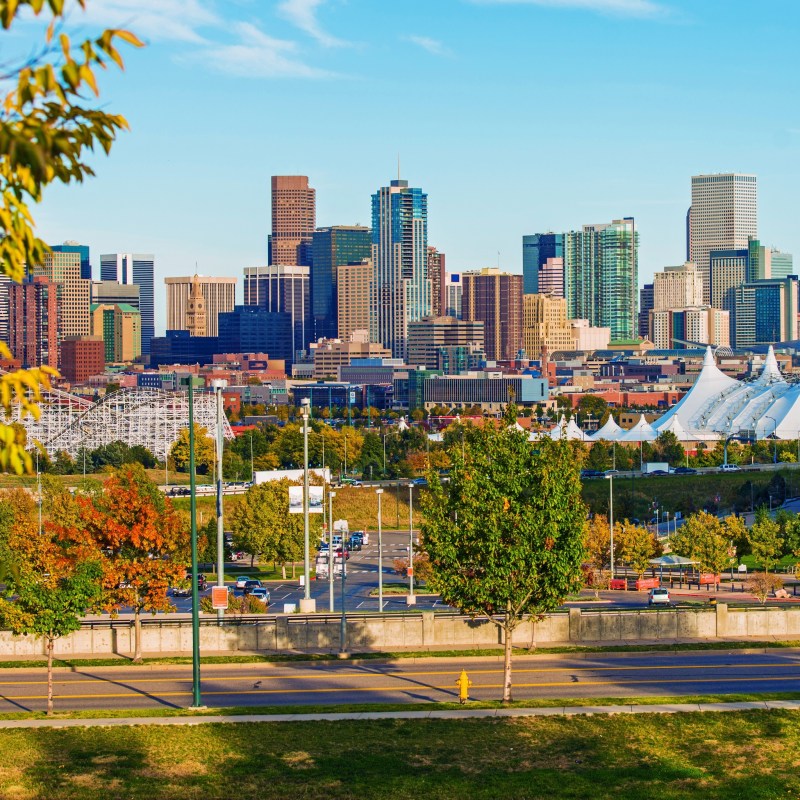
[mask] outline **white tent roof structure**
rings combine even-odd
[[[723,374],[717,367],[710,346],[706,352],[703,368],[691,390],[653,425],[658,432],[670,429],[678,422],[688,440],[715,440],[730,436],[746,436],[761,439],[774,434],[783,439],[800,438],[800,384],[789,384],[782,376],[771,345],[759,377],[750,381],[739,381]]]
[[[667,424],[659,428],[657,432],[659,434],[666,432],[670,432],[674,434],[679,441],[683,442],[688,441],[692,441],[693,437],[686,431],[677,416],[673,416],[668,422]]]
[[[624,433],[624,429],[622,428],[614,421],[613,416],[609,415],[609,417],[605,424],[594,433],[589,436],[590,441],[596,442],[601,440],[610,441],[616,441],[620,435]]]
[[[652,441],[657,438],[658,432],[646,420],[643,413],[636,424],[630,429],[621,434],[616,441],[623,442],[635,442]]]
[[[586,441],[590,441],[589,437],[577,424],[574,418],[570,418],[569,422],[567,423],[564,415],[562,415],[557,425],[548,433],[553,440],[560,440],[564,435],[569,442],[573,440]]]

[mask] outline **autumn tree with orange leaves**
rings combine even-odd
[[[73,516],[67,526],[50,523],[62,539],[74,541],[96,553],[103,570],[103,593],[97,604],[98,609],[114,614],[124,607],[130,607],[134,614],[134,662],[142,659],[141,616],[143,612],[152,613],[175,610],[166,594],[169,587],[185,579],[189,542],[183,521],[170,502],[147,476],[139,463],[121,467],[105,483],[101,494],[74,497],[79,523]]]

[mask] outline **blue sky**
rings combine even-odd
[[[692,173],[732,171],[753,172],[759,177],[759,232],[764,242],[800,255],[796,192],[800,169],[800,107],[797,102],[800,5],[793,0],[382,0],[88,0],[89,13],[73,12],[69,27],[86,34],[99,25],[125,25],[148,42],[147,48],[127,53],[127,72],[102,77],[103,106],[127,116],[132,131],[121,136],[110,157],[96,160],[97,177],[83,186],[51,189],[38,213],[39,232],[53,244],[71,238],[90,245],[96,271],[101,251],[155,252],[158,278],[193,272],[239,276],[244,267],[265,263],[271,174],[307,174],[317,191],[317,224],[370,224],[370,194],[396,175],[399,152],[403,177],[429,193],[429,241],[445,252],[451,271],[495,265],[521,272],[521,235],[546,230],[565,230],[633,214],[641,234],[640,283],[662,266],[684,260],[684,221]],[[21,29],[5,47],[24,46],[31,29]]]

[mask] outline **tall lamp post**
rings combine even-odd
[[[199,616],[198,567],[198,548],[197,543],[195,453],[194,416],[193,383],[194,378],[191,374],[188,378],[189,451],[190,493],[190,508],[192,595],[192,630],[193,678],[192,683],[193,693],[192,708],[203,708],[200,690]]]
[[[376,491],[378,506],[378,546],[379,550],[378,577],[379,603],[379,611],[383,612],[384,608],[383,599],[383,558],[382,535],[382,509],[381,505],[382,495],[384,490],[379,487]]]
[[[409,550],[408,565],[409,587],[409,594],[407,597],[407,605],[416,605],[416,598],[414,594],[413,556],[413,494],[414,484],[409,482]]]
[[[222,414],[223,416],[223,391],[227,386],[227,379],[214,379],[210,382],[215,394],[216,406],[216,461],[217,465],[216,498],[217,530],[217,562],[216,567],[218,587],[224,587],[224,531],[223,508],[223,451],[224,443]],[[224,618],[224,610],[220,608],[217,612],[218,621],[221,625]]]
[[[314,613],[316,609],[316,602],[310,595],[310,552],[309,529],[309,480],[308,457],[308,427],[310,408],[310,398],[302,398],[301,403],[301,413],[303,421],[304,465],[303,502],[304,540],[304,596],[300,601],[300,612],[305,613]]]
[[[347,630],[346,611],[345,592],[346,570],[346,547],[345,532],[343,529],[342,534],[341,578],[341,611],[340,634],[340,646],[339,657],[345,657],[347,653]]]
[[[609,511],[610,543],[610,574],[612,581],[614,578],[614,528],[613,505],[613,473],[606,475],[610,482]]]
[[[777,463],[777,442],[778,438],[776,432],[777,427],[777,423],[775,419],[768,415],[764,415],[764,419],[770,419],[773,423],[773,430],[771,436],[773,439],[774,446],[773,463]]]
[[[334,614],[334,577],[333,579],[334,567],[333,538],[333,499],[336,495],[336,491],[329,490],[328,494],[329,502],[328,548],[329,554],[329,613]]]

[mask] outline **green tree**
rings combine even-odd
[[[756,563],[762,566],[765,572],[769,573],[779,561],[783,547],[783,543],[780,536],[780,526],[768,515],[770,514],[762,507],[757,510],[755,522],[748,531],[748,539],[751,551]]]
[[[675,434],[671,431],[664,431],[659,435],[655,441],[657,460],[668,462],[673,467],[682,465],[685,459],[685,452],[683,447]]]
[[[22,64],[4,63],[5,92],[0,112],[0,271],[18,283],[33,265],[41,264],[49,247],[36,236],[31,206],[42,201],[44,191],[50,184],[81,182],[94,173],[88,162],[97,147],[108,153],[117,134],[128,126],[124,118],[92,107],[89,94],[99,95],[95,71],[113,62],[121,67],[123,62],[115,43],[120,39],[136,46],[141,44],[132,34],[122,30],[107,30],[74,46],[63,30],[54,41],[55,30],[61,29],[66,14],[64,0],[7,0],[0,4],[0,23],[7,32],[18,20],[36,16],[49,21],[44,41],[37,54]],[[37,415],[42,389],[48,389],[55,370],[46,366],[36,369],[18,370],[0,376],[0,402],[7,412],[17,405],[22,415]],[[33,470],[31,456],[10,422],[0,422],[0,467],[20,472]],[[0,355],[11,356],[6,346],[0,344]],[[76,0],[82,9],[87,0]]]
[[[699,512],[686,518],[683,524],[671,538],[670,542],[672,551],[679,555],[696,561],[700,572],[718,574],[731,564],[736,551],[735,542],[739,536],[741,521],[732,517],[722,520],[715,516],[704,512]]]
[[[576,410],[582,423],[585,422],[591,416],[593,420],[599,421],[603,419],[608,409],[608,404],[605,399],[597,395],[590,394],[586,394],[581,397]]]
[[[612,464],[612,446],[607,442],[600,440],[591,445],[585,464],[586,468],[605,471],[611,468]]]
[[[503,632],[505,646],[503,701],[512,701],[512,635],[524,615],[541,615],[558,607],[569,592],[580,586],[586,509],[582,501],[579,474],[569,443],[546,439],[530,444],[526,433],[515,429],[516,409],[510,405],[503,426],[485,425],[466,440],[447,451],[452,463],[450,482],[442,485],[435,473],[430,475],[430,492],[423,496],[423,549],[428,553],[433,571],[431,584],[445,602],[472,616],[485,615]]]
[[[663,547],[655,534],[643,526],[633,525],[626,520],[618,529],[615,524],[615,543],[619,543],[615,548],[620,560],[630,566],[641,579],[647,569],[651,567],[650,560],[659,556],[663,553]]]
[[[194,423],[195,451],[195,466],[198,474],[208,474],[211,470],[215,457],[215,442],[206,428]],[[182,472],[189,472],[189,431],[188,427],[181,430],[177,439],[170,450],[170,457],[177,471]]]

